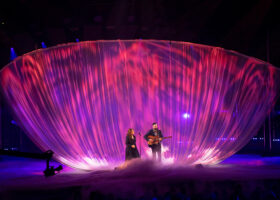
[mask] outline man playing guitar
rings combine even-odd
[[[148,131],[148,132],[144,137],[148,142],[149,147],[153,148],[152,149],[153,159],[156,160],[156,155],[156,153],[158,158],[157,160],[160,161],[161,161],[161,142],[163,138],[163,136],[161,132],[162,131],[158,129],[157,123],[153,123],[152,125],[153,127],[152,129]]]

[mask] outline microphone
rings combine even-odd
[[[138,135],[141,136],[141,132],[139,132]]]

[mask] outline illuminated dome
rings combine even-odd
[[[83,169],[93,169],[98,167],[113,166],[123,163],[125,152],[125,138],[128,128],[132,128],[136,131],[138,150],[141,142],[142,159],[149,158],[150,151],[142,137],[152,126],[152,122],[157,122],[164,135],[173,137],[163,141],[163,162],[169,163],[180,162],[187,164],[215,164],[237,152],[255,135],[274,104],[279,90],[279,70],[269,64],[262,61],[220,48],[182,42],[147,40],[117,40],[115,41],[92,41],[67,44],[45,49],[36,50],[19,57],[4,68],[0,73],[0,77],[3,93],[17,121],[31,139],[44,151],[52,149],[57,160],[72,167]]]

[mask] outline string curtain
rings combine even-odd
[[[164,136],[173,136],[162,141],[162,149],[163,163],[175,164],[180,163],[185,165],[196,164],[216,164],[237,152],[248,143],[260,128],[275,103],[279,93],[279,79],[280,71],[268,63],[231,51],[225,50],[221,48],[183,42],[148,40],[115,40],[113,41],[92,41],[66,44],[44,49],[36,50],[17,58],[2,69],[0,73],[1,86],[2,92],[17,122],[34,143],[44,151],[51,149],[54,153],[54,157],[60,162],[75,168],[84,169],[92,169],[116,166],[124,162],[125,150],[125,137],[129,128],[134,128],[137,141],[137,147],[141,154],[142,159],[148,159],[151,155],[151,151],[148,147],[143,137],[152,126],[152,122],[157,122]]]

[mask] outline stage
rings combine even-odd
[[[277,0],[245,1],[166,1],[162,0],[130,1],[95,0],[51,2],[17,0],[4,2],[0,15],[0,187],[0,200],[39,200],[118,199],[137,200],[236,200],[280,199],[280,45],[279,8]],[[156,153],[162,163],[150,160]],[[133,158],[132,162],[123,162]]]
[[[176,197],[178,200],[180,195],[192,199],[226,199],[230,198],[249,199],[278,199],[277,191],[280,191],[280,157],[264,157],[257,155],[252,155],[236,154],[219,164],[207,166],[198,165],[189,167],[170,165],[161,166],[150,161],[137,161],[131,164],[126,169],[111,169],[92,171],[83,171],[63,166],[63,170],[54,176],[50,177],[44,177],[43,172],[46,166],[45,160],[5,156],[0,156],[0,199],[151,199],[152,196],[159,198]],[[59,164],[52,160],[51,166],[57,167]]]

